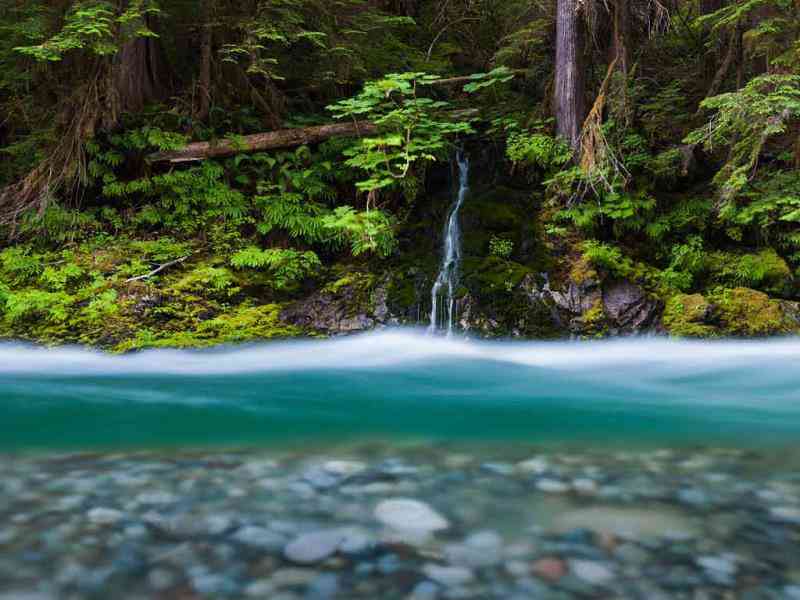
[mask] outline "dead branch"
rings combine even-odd
[[[126,283],[130,283],[138,281],[146,280],[175,265],[185,262],[192,255],[188,255],[183,257],[170,261],[161,265],[155,269],[146,274],[139,276],[130,278],[124,281]]]

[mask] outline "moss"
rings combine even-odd
[[[591,307],[582,314],[578,319],[583,337],[594,338],[605,337],[608,333],[608,326],[603,304],[602,298],[597,298]]]
[[[718,290],[711,298],[721,323],[723,333],[732,336],[746,336],[755,337],[790,333],[795,329],[784,313],[779,301],[771,299],[764,293],[753,289],[739,288]]]
[[[494,256],[490,256],[483,259],[465,259],[464,264],[464,282],[471,293],[476,297],[489,299],[493,297],[510,295],[519,285],[526,275],[532,273],[530,267]]]
[[[572,263],[569,273],[569,279],[579,285],[580,285],[588,281],[598,281],[598,274],[591,262],[585,255],[581,255],[576,261]]]
[[[782,295],[789,290],[793,276],[790,268],[784,259],[777,254],[773,249],[766,249],[757,253],[739,254],[728,252],[714,252],[707,255],[704,263],[704,267],[708,274],[707,279],[713,284],[729,286],[745,286],[774,294]]]
[[[115,347],[116,352],[123,352],[148,348],[174,347],[179,348],[196,348],[224,344],[279,338],[297,337],[304,333],[302,329],[282,322],[279,316],[284,307],[278,304],[254,306],[244,304],[234,308],[212,319],[202,322],[193,330],[180,331],[170,334],[147,329],[140,330],[133,339],[124,341]]]
[[[706,321],[711,312],[711,306],[704,296],[697,294],[677,294],[667,299],[663,319],[663,325],[669,334],[678,337],[713,337],[718,334],[717,329]]]

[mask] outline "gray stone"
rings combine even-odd
[[[317,578],[320,574],[316,571],[311,569],[291,568],[284,568],[276,571],[271,575],[271,580],[275,588],[297,587],[309,585],[311,581]]]
[[[171,571],[166,569],[156,568],[149,572],[147,576],[148,585],[154,590],[160,592],[166,591],[176,585],[177,581],[178,581],[176,575]]]
[[[125,513],[118,510],[102,507],[97,507],[88,511],[87,515],[89,520],[96,525],[109,526],[117,524],[125,519]]]
[[[333,573],[325,573],[320,575],[309,585],[305,595],[306,600],[327,600],[335,597],[339,591],[339,577]]]
[[[549,461],[543,457],[535,457],[528,460],[517,463],[516,468],[517,471],[523,474],[530,474],[541,475],[549,471],[551,467]]]
[[[286,538],[282,535],[271,530],[265,528],[254,526],[246,526],[235,532],[231,539],[236,542],[247,547],[268,552],[280,552],[286,543]]]
[[[695,507],[702,507],[708,505],[710,501],[709,496],[704,492],[697,489],[690,488],[688,489],[682,489],[678,491],[677,497],[680,502]]]
[[[407,598],[406,600],[436,600],[439,596],[439,592],[440,590],[438,586],[432,582],[428,581],[423,581],[416,585],[411,594]]]
[[[594,586],[605,586],[612,582],[615,576],[613,571],[603,563],[592,561],[571,559],[569,563],[570,572],[580,579]]]
[[[472,582],[475,578],[474,574],[471,570],[464,567],[444,566],[429,563],[423,567],[422,572],[430,579],[446,587],[458,587]]]
[[[284,550],[284,556],[292,562],[300,564],[311,564],[325,560],[336,553],[344,539],[341,530],[335,530],[321,531],[303,534],[297,537],[288,544]]]
[[[275,590],[275,586],[272,581],[265,579],[259,579],[249,584],[244,591],[245,596],[251,598],[260,598],[261,600],[265,600],[272,597],[272,595]]]
[[[444,550],[445,557],[450,564],[472,568],[478,568],[499,565],[502,560],[502,538],[494,531],[483,531],[471,535],[459,544],[448,544]]]
[[[800,585],[791,585],[783,588],[783,592],[787,600],[800,600]]]
[[[0,600],[56,600],[56,596],[49,593],[40,591],[18,590],[12,590],[14,591],[0,593]]]
[[[780,506],[770,509],[769,514],[772,519],[778,522],[791,524],[794,525],[800,525],[800,507],[788,506]]]
[[[191,581],[192,587],[200,594],[213,597],[234,595],[238,592],[238,587],[235,583],[224,576],[215,574],[205,573],[191,577]]]
[[[375,518],[380,522],[396,531],[427,534],[446,529],[450,526],[448,520],[425,503],[413,499],[401,498],[384,500],[378,504],[374,512]]]
[[[653,327],[657,323],[663,306],[656,300],[648,297],[642,288],[627,281],[620,281],[607,286],[602,293],[604,310],[611,323],[613,329],[620,333],[631,333],[644,331]]]
[[[735,557],[730,555],[722,555],[718,556],[702,556],[696,559],[696,563],[704,570],[709,580],[718,585],[724,585],[729,586],[735,584],[735,576],[738,569]]]
[[[347,477],[352,476],[365,470],[366,466],[364,463],[355,461],[332,460],[326,462],[323,466],[324,470],[333,475],[339,477]]]
[[[563,481],[552,479],[542,479],[536,482],[536,488],[541,491],[548,493],[565,493],[570,490],[570,486]]]

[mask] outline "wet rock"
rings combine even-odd
[[[56,600],[56,596],[47,592],[22,590],[13,590],[9,592],[0,592],[0,600]]]
[[[387,304],[387,293],[384,285],[375,286],[370,275],[363,273],[351,273],[309,297],[291,306],[281,314],[281,319],[290,324],[332,335],[354,333],[369,330],[391,321]]]
[[[284,550],[284,555],[289,561],[300,564],[311,564],[323,561],[336,553],[345,538],[341,530],[320,531],[300,535],[288,544]]]
[[[733,585],[738,567],[736,563],[736,557],[732,555],[721,555],[719,556],[702,556],[696,559],[696,563],[704,570],[711,581],[716,584],[723,585]]]
[[[416,585],[406,600],[436,600],[439,596],[440,588],[432,582],[428,581],[423,581]]]
[[[374,514],[378,521],[396,531],[414,533],[425,535],[448,528],[450,525],[447,519],[423,502],[416,500],[403,498],[384,500],[377,505]]]
[[[601,587],[609,584],[614,580],[615,574],[609,567],[602,563],[593,561],[577,560],[574,559],[569,561],[569,569],[576,577],[588,583],[593,586]]]
[[[608,506],[596,506],[591,508],[568,511],[556,516],[554,520],[554,527],[556,531],[565,532],[578,528],[590,529],[594,531],[631,539],[637,539],[643,537],[659,537],[671,532],[680,531],[690,534],[696,533],[690,520],[677,510],[657,509],[650,510],[631,508],[619,508]]]
[[[771,519],[778,522],[791,524],[794,525],[800,525],[800,507],[786,506],[781,506],[770,509],[769,514]]]
[[[149,572],[147,576],[147,580],[149,587],[156,591],[162,592],[168,590],[173,587],[178,583],[178,577],[172,571],[158,568]]]
[[[565,562],[556,558],[546,558],[536,561],[531,568],[531,573],[536,576],[550,583],[556,583],[567,574],[567,566]]]
[[[531,459],[517,463],[516,468],[517,471],[523,474],[527,474],[542,475],[549,471],[551,468],[550,462],[544,457],[535,457]]]
[[[445,546],[444,554],[449,564],[471,568],[478,568],[498,565],[502,560],[502,538],[494,531],[483,531],[471,535],[459,544],[450,544]]]
[[[249,598],[257,598],[262,599],[271,598],[276,588],[272,581],[265,579],[260,579],[249,584],[244,591],[244,595]]]
[[[582,495],[592,495],[596,494],[598,490],[598,486],[597,482],[591,479],[585,478],[581,478],[573,480],[572,484],[572,488],[578,493]]]
[[[423,567],[422,571],[428,577],[435,582],[447,587],[456,587],[465,585],[473,581],[475,577],[473,571],[464,567],[444,566],[429,563]]]
[[[365,470],[366,466],[364,463],[355,461],[334,460],[324,463],[323,468],[326,472],[338,477],[349,477],[357,474]]]
[[[282,535],[271,530],[265,528],[254,526],[247,526],[238,530],[230,539],[244,546],[254,549],[269,552],[280,552],[283,548],[286,542],[286,538]]]
[[[783,592],[787,599],[788,600],[800,600],[800,585],[791,585],[783,588]]]
[[[658,320],[663,307],[661,303],[647,296],[642,288],[627,281],[619,281],[606,286],[602,294],[604,310],[609,319],[614,332],[623,334],[646,331],[654,327]]]
[[[305,586],[318,577],[319,573],[311,569],[289,568],[284,568],[274,572],[271,577],[271,581],[276,588],[296,587]]]
[[[541,491],[548,493],[565,493],[570,490],[570,486],[563,481],[552,479],[542,479],[536,482],[536,488]]]
[[[125,519],[125,513],[118,510],[102,507],[98,507],[90,510],[87,514],[89,521],[96,525],[107,526],[115,525],[121,522]]]
[[[327,600],[335,597],[339,591],[339,578],[336,574],[330,573],[326,573],[318,576],[307,588],[305,596],[305,600]]]

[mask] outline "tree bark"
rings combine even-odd
[[[583,69],[583,36],[579,12],[578,0],[558,0],[557,11],[556,36],[555,93],[554,101],[557,127],[557,134],[565,139],[577,155],[580,145],[581,127],[585,114],[585,104],[584,95],[585,79]]]
[[[220,140],[216,142],[194,142],[177,151],[155,153],[148,156],[147,160],[152,163],[162,162],[175,164],[189,162],[195,162],[215,158],[223,158],[242,153],[281,149],[320,143],[334,137],[357,137],[375,135],[379,131],[376,125],[367,121],[357,121],[274,131],[249,135],[235,140]],[[455,119],[473,117],[479,112],[475,109],[466,109],[450,112],[450,117]]]
[[[194,116],[197,121],[205,121],[209,115],[211,103],[211,82],[212,60],[212,30],[211,26],[212,8],[213,0],[203,0],[201,11],[201,35],[200,70],[198,80],[198,97],[197,110]]]
[[[309,144],[316,144],[333,137],[357,137],[363,135],[371,135],[377,133],[377,127],[371,123],[364,121],[291,129],[287,129],[249,135],[237,140],[221,140],[216,143],[206,142],[189,143],[185,148],[177,151],[151,154],[147,159],[151,162],[163,162],[176,163],[191,162],[214,158],[220,158],[232,156],[242,152],[253,152],[286,148]]]
[[[165,74],[166,66],[162,49],[157,38],[147,37],[138,37],[124,43],[120,49],[114,56],[112,64],[113,89],[116,94],[120,110],[131,112],[139,112],[148,104],[156,102],[162,99],[166,96]]]

